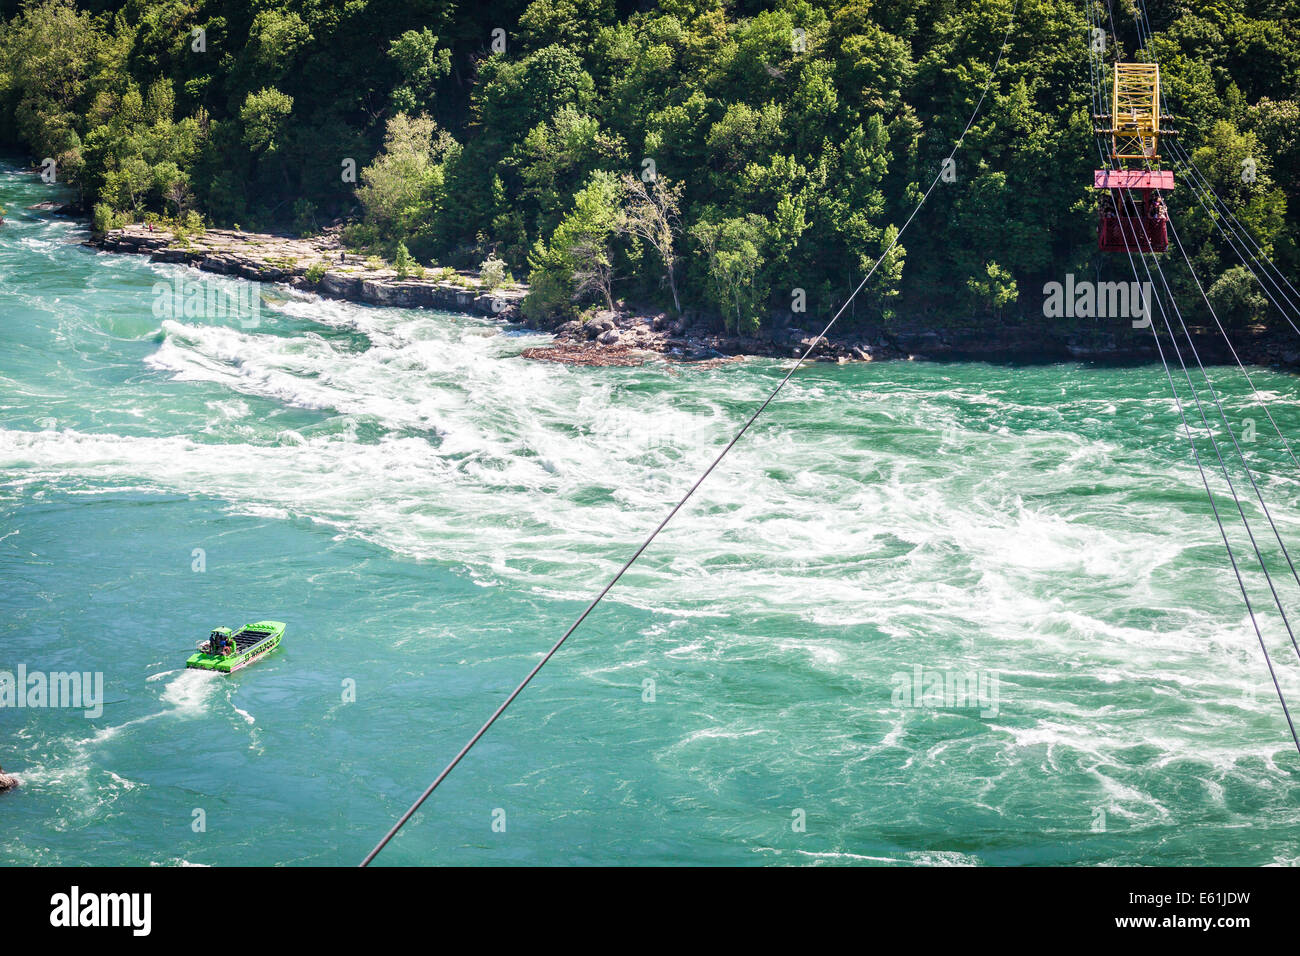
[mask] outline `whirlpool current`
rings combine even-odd
[[[102,673],[103,710],[0,707],[0,764],[24,783],[0,798],[0,864],[355,864],[580,611],[786,371],[781,361],[586,369],[524,360],[518,353],[547,339],[466,315],[360,306],[87,249],[84,225],[26,209],[51,191],[13,165],[0,171],[0,416],[0,671]],[[403,864],[1290,864],[1300,858],[1300,767],[1160,367],[890,363],[807,366],[616,589],[380,858]],[[1232,422],[1260,424],[1244,446],[1285,541],[1300,531],[1296,475],[1236,369],[1211,369]],[[184,659],[210,628],[271,618],[289,623],[281,649],[231,678],[184,670]],[[156,313],[156,283],[199,282],[245,306],[220,321]],[[1262,368],[1252,372],[1287,437],[1300,435],[1300,382]],[[1289,698],[1300,704],[1300,663],[1278,620],[1260,618]],[[1251,597],[1265,611],[1268,593],[1240,534]],[[930,694],[934,679],[981,689],[977,700]],[[1299,608],[1300,587],[1281,573],[1278,591]]]

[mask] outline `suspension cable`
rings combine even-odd
[[[1243,468],[1271,528],[1293,577],[1300,587],[1300,577],[1252,473],[1244,454],[1227,418],[1217,392],[1201,360],[1193,340],[1159,260],[1153,253],[1150,257],[1155,264],[1170,303],[1174,310],[1185,337],[1217,408],[1222,422],[1232,442]],[[1218,317],[1202,283],[1196,273],[1189,255],[1179,234],[1175,223],[1171,217],[1168,222],[1176,244],[1187,267],[1188,271],[1208,310],[1228,345],[1241,370],[1254,391],[1258,402],[1276,428],[1276,424],[1239,357]],[[1264,572],[1290,638],[1299,659],[1300,647],[1291,628],[1266,568]],[[1254,546],[1255,539],[1243,512],[1242,518]],[[1149,24],[1147,24],[1147,32],[1143,44],[1150,51],[1150,39]],[[1145,15],[1144,8],[1138,16],[1139,34],[1142,34],[1142,19]],[[1279,436],[1290,454],[1290,446],[1278,428]],[[1151,162],[1145,159],[1145,164],[1151,172]],[[1172,326],[1169,326],[1171,339],[1173,335]],[[1207,420],[1206,424],[1207,432],[1211,430]],[[1150,271],[1148,266],[1147,274],[1150,279]],[[1190,375],[1187,377],[1191,388]],[[1263,560],[1261,555],[1260,560],[1263,568]],[[1168,325],[1167,314],[1165,320]],[[1198,396],[1198,409],[1200,404]]]
[[[368,866],[410,819],[554,655],[654,540],[773,401],[887,258],[942,178],[948,161],[954,157],[979,114],[1006,53],[1020,0],[1014,0],[1008,24],[991,71],[974,109],[961,134],[931,183],[906,220],[877,260],[823,329],[761,404],[677,503],[551,648],[529,672],[443,770],[366,856],[360,866]]]
[[[1170,218],[1170,227],[1173,233],[1176,244],[1187,266],[1189,273],[1196,285],[1207,308],[1236,363],[1249,385],[1258,405],[1268,419],[1288,455],[1296,466],[1300,469],[1300,463],[1297,459],[1290,444],[1273,417],[1268,407],[1236,350],[1225,328],[1219,318],[1202,284],[1196,275],[1191,260],[1179,235],[1175,223]],[[1135,21],[1137,25],[1140,43],[1144,51],[1151,61],[1158,63],[1158,59],[1153,47],[1151,30],[1144,3],[1136,11]],[[1202,198],[1203,192],[1189,173],[1188,179],[1193,185],[1192,191],[1198,202],[1207,215],[1219,228],[1246,268],[1254,274],[1233,241],[1218,223],[1218,219],[1210,210],[1206,210]],[[1265,293],[1296,331],[1300,335],[1300,329],[1296,329],[1295,325],[1286,314],[1286,310],[1280,306],[1269,292],[1268,288],[1263,282],[1258,275],[1255,275]],[[1161,90],[1159,107],[1163,112],[1167,112],[1166,100]],[[1175,152],[1172,147],[1182,148],[1176,141],[1171,141],[1171,152]],[[1287,559],[1292,568],[1293,577],[1295,574],[1295,569],[1288,554]],[[1182,172],[1188,173],[1187,167],[1183,165]],[[1147,167],[1150,172],[1150,164],[1148,160]],[[1300,585],[1300,577],[1296,581]],[[1199,365],[1199,356],[1196,357]],[[1229,434],[1232,434],[1229,427]],[[1225,428],[1227,423],[1225,419]],[[1234,436],[1234,445],[1236,440]],[[1285,554],[1285,545],[1283,549]]]
[[[1220,232],[1246,268],[1299,335],[1300,330],[1273,297],[1264,281],[1266,277],[1274,288],[1299,317],[1300,305],[1283,290],[1278,279],[1300,300],[1300,295],[1278,266],[1269,259],[1259,244],[1217,193],[1183,145],[1174,139],[1170,144],[1170,153],[1181,167],[1201,206],[1201,193],[1207,191],[1220,215],[1207,209],[1207,216]],[[1145,54],[1154,62],[1159,61],[1152,45],[1152,32],[1144,0],[1139,0],[1135,19],[1141,44]],[[1264,278],[1251,267],[1233,240],[1234,235],[1244,249],[1247,241],[1253,246],[1259,257],[1247,249],[1247,253],[1260,269]],[[1161,112],[1168,112],[1162,89],[1160,106]],[[1227,219],[1227,229],[1219,219]]]
[[[1258,257],[1245,246],[1242,229],[1228,221],[1226,229],[1222,221],[1227,218],[1218,208],[1223,202],[1211,191],[1212,187],[1200,181],[1187,161],[1182,159],[1176,151],[1170,151],[1202,209],[1223,237],[1247,271],[1251,273],[1269,300],[1299,335],[1300,331],[1289,312],[1300,316],[1300,308],[1280,286]],[[1246,261],[1247,255],[1259,268],[1258,272]],[[1286,303],[1286,307],[1277,301],[1279,297]]]
[[[1210,487],[1205,470],[1188,422],[1185,409],[1176,387],[1154,322],[1150,322],[1152,333],[1173,397],[1178,408],[1181,421],[1210,504],[1244,602],[1269,672],[1270,677],[1281,705],[1287,724],[1298,752],[1300,752],[1300,740],[1270,655],[1263,637],[1256,614],[1248,593],[1234,552],[1230,543],[1213,493]],[[1135,279],[1139,283],[1137,270],[1131,250],[1128,254]],[[1170,329],[1170,339],[1182,365],[1181,356],[1173,339],[1172,329]],[[1218,449],[1212,434],[1209,436],[1218,456]],[[1240,503],[1233,490],[1232,495],[1240,510]],[[1168,326],[1168,321],[1161,304],[1161,313]],[[1146,315],[1150,318],[1151,314],[1148,302]],[[1221,464],[1223,459],[1219,455]]]
[[[1226,533],[1225,528],[1206,474],[1188,422],[1183,404],[1173,380],[1155,324],[1150,321],[1152,315],[1149,304],[1146,303],[1145,311],[1163,367],[1180,415],[1185,433],[1192,451],[1227,552],[1245,604],[1268,668],[1286,720],[1298,752],[1300,752],[1300,735],[1298,735],[1265,642],[1234,553]],[[1273,586],[1268,570],[1245,515],[1244,510],[1233,486],[1226,466],[1197,391],[1192,383],[1190,374],[1179,350],[1172,326],[1162,300],[1157,296],[1156,301],[1169,334],[1171,343],[1182,367],[1190,389],[1195,400],[1208,436],[1218,459],[1230,492],[1236,505],[1251,542],[1254,551],[1267,580],[1277,606],[1294,644],[1295,640],[1280,600]],[[1151,257],[1161,275],[1161,279],[1172,306],[1177,311],[1177,305],[1170,288],[1164,276],[1158,258],[1151,252]],[[1142,288],[1131,248],[1126,250],[1135,281]],[[1109,162],[1102,149],[1099,137],[1097,143],[1100,158],[1105,168],[1110,168]],[[1127,190],[1121,190],[1121,200],[1132,203],[1136,213],[1136,201],[1129,196]],[[1248,476],[1250,476],[1250,471],[1233,435],[1233,440]],[[1137,242],[1137,229],[1133,225],[1133,245],[1140,250],[1140,246]],[[1149,281],[1151,277],[1150,269],[1146,262],[1145,256],[1141,256]],[[1220,415],[1224,413],[1211,383],[1210,388],[1219,407]],[[1119,222],[1122,233],[1125,229],[1125,216],[1120,216]],[[1186,333],[1186,327],[1179,312],[1179,319]],[[1202,365],[1201,370],[1209,385],[1209,380]],[[1114,33],[1113,15],[1111,19],[1112,32]],[[1146,297],[1145,290],[1142,295],[1145,303]],[[1297,646],[1297,654],[1300,655],[1300,646]],[[1189,346],[1192,338],[1188,333]],[[1260,495],[1261,506],[1264,500]],[[1281,545],[1280,534],[1277,539]],[[1200,363],[1199,356],[1197,356],[1198,366]],[[1232,435],[1230,426],[1227,431]],[[1251,476],[1252,487],[1255,483]],[[1195,354],[1195,348],[1192,344],[1193,353]],[[1225,426],[1228,425],[1224,417]],[[1109,0],[1106,1],[1109,9]]]
[[[1206,188],[1215,201],[1222,203],[1207,183],[1198,182],[1199,170],[1190,171],[1187,163],[1179,160],[1179,154],[1186,150],[1174,139],[1170,144],[1170,151],[1189,185],[1196,200],[1209,219],[1221,233],[1247,269],[1261,286],[1267,297],[1299,335],[1300,331],[1285,310],[1275,299],[1262,279],[1248,264],[1234,240],[1223,227],[1214,211],[1205,207]],[[1176,226],[1169,220],[1177,244],[1211,315],[1236,363],[1249,384],[1258,406],[1262,410],[1294,465],[1300,469],[1300,463],[1287,439],[1281,430],[1240,357],[1195,274],[1191,261],[1177,233]],[[1135,16],[1141,48],[1152,62],[1159,62],[1153,47],[1151,29],[1143,3]],[[1265,274],[1292,308],[1296,308],[1272,279],[1266,270]],[[1163,90],[1161,90],[1159,107],[1162,112],[1168,112]],[[1230,221],[1229,228],[1236,232]],[[1252,255],[1258,265],[1260,261]]]
[[[1170,305],[1182,328],[1188,344],[1218,410],[1220,418],[1232,441],[1246,474],[1299,586],[1300,580],[1288,552],[1228,421],[1217,393],[1202,363],[1173,292],[1164,274],[1163,267],[1154,253],[1149,253],[1150,261],[1154,263]],[[1178,347],[1172,324],[1162,300],[1156,298],[1164,320],[1208,435],[1219,459],[1225,478],[1282,618],[1299,658],[1300,650],[1284,609],[1232,482],[1200,399],[1199,392],[1192,382],[1189,371]],[[1141,254],[1141,260],[1149,282],[1153,281],[1147,254]],[[1132,200],[1134,211],[1137,212],[1136,200]],[[1193,272],[1193,278],[1200,287],[1199,281]]]

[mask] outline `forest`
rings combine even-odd
[[[951,171],[842,320],[847,325],[906,317],[986,316],[989,323],[1042,314],[1042,286],[1070,274],[1123,276],[1126,266],[1097,252],[1087,15],[1081,0],[786,0],[779,2],[560,0],[255,0],[33,0],[0,6],[0,145],[34,167],[49,160],[99,231],[142,219],[308,234],[341,222],[349,246],[396,262],[490,269],[529,283],[525,312],[539,321],[561,320],[619,301],[704,310],[747,335],[800,311],[825,318],[836,310],[892,241],[959,136],[985,86],[1016,6],[1004,61]],[[1300,257],[1300,0],[1150,0],[1146,4],[1168,100],[1193,161],[1285,274],[1295,278]],[[1279,321],[1202,209],[1175,189],[1169,205],[1214,303],[1234,323]],[[1110,0],[1110,12],[1126,58],[1138,56],[1132,0]],[[1198,297],[1184,270],[1172,278]]]

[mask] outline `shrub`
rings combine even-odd
[[[111,208],[109,204],[101,202],[94,205],[92,216],[92,230],[95,235],[101,236],[114,229],[119,228],[128,222],[129,218],[126,214],[117,212]]]
[[[294,219],[294,227],[299,234],[303,236],[314,235],[317,231],[316,215],[317,211],[316,204],[307,199],[301,198],[296,200],[293,207]]]
[[[179,216],[169,225],[176,240],[187,246],[191,235],[203,235],[206,229],[201,217],[196,211],[190,210],[183,216]]]
[[[399,242],[397,247],[394,265],[398,278],[403,279],[407,278],[412,272],[416,264],[411,257],[407,248],[404,242]]]
[[[1243,325],[1262,320],[1268,310],[1268,302],[1248,269],[1242,266],[1236,266],[1225,271],[1222,275],[1208,290],[1208,298],[1218,318],[1226,324]]]
[[[485,289],[491,291],[496,289],[505,284],[508,279],[508,272],[505,263],[492,254],[480,264],[480,279]]]

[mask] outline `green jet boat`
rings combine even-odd
[[[186,660],[186,667],[213,671],[229,674],[244,668],[269,652],[279,645],[286,625],[275,621],[262,621],[246,625],[233,634],[230,628],[218,627],[212,631],[207,641],[198,644],[198,652]]]

